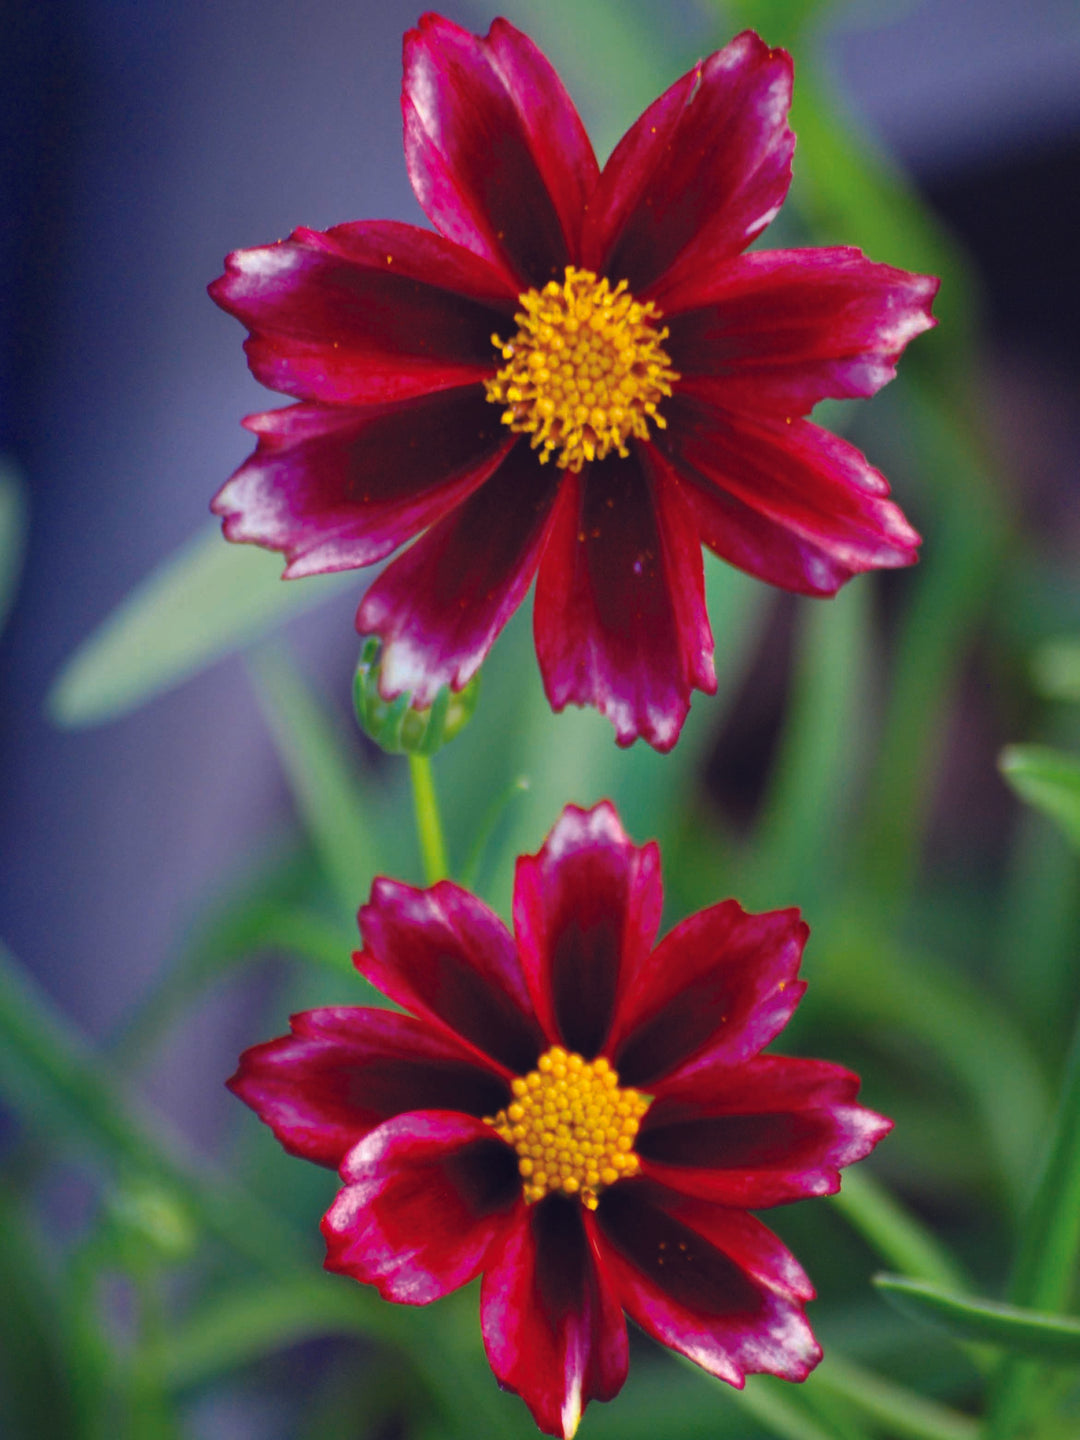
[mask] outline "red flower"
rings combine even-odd
[[[610,803],[588,812],[568,806],[538,855],[519,858],[514,895],[515,939],[479,900],[447,881],[425,891],[380,878],[359,917],[366,948],[355,957],[360,972],[412,1015],[367,1008],[326,1008],[292,1017],[292,1034],[248,1050],[230,1084],[293,1154],[339,1169],[345,1185],[323,1221],[328,1267],[374,1285],[389,1300],[424,1305],[482,1274],[482,1330],[498,1382],[522,1395],[543,1431],[570,1437],[589,1398],[612,1399],[628,1371],[624,1310],[647,1332],[739,1388],[750,1371],[803,1380],[821,1356],[802,1309],[814,1293],[806,1274],[777,1238],[747,1211],[838,1190],[838,1168],[865,1156],[892,1123],[855,1103],[859,1078],[833,1064],[759,1054],[787,1022],[806,987],[796,978],[807,929],[794,909],[750,916],[732,899],[688,918],[653,948],[662,908],[659,852],[630,844]]]
[[[228,537],[284,551],[287,578],[369,565],[420,534],[422,538],[369,586],[356,625],[384,639],[384,698],[412,690],[417,709],[470,679],[537,574],[533,630],[549,703],[595,704],[614,724],[620,745],[641,736],[662,751],[676,743],[693,688],[714,691],[713,639],[705,607],[701,545],[768,582],[806,594],[831,595],[857,571],[912,564],[920,540],[888,496],[888,484],[855,448],[803,419],[822,397],[870,396],[889,380],[905,343],[928,326],[937,281],[871,262],[853,248],[741,253],[781,209],[791,177],[791,58],[747,31],[678,80],[631,128],[601,172],[577,112],[552,68],[528,38],[500,19],[482,39],[433,14],[404,37],[404,137],[409,179],[437,234],[396,222],[354,222],[232,255],[210,295],[248,327],[247,356],[257,379],[301,403],[246,419],[259,446],[213,500]]]

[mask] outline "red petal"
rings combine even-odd
[[[406,158],[411,182],[424,211],[444,235],[498,265],[518,291],[543,284],[575,259],[584,207],[599,172],[584,127],[556,73],[530,40],[504,20],[495,20],[486,38],[477,37],[441,17],[427,14],[405,38],[403,100]]]
[[[703,273],[742,251],[776,215],[789,188],[794,137],[785,122],[791,99],[792,63],[785,51],[769,49],[754,33],[746,31],[680,79],[648,109],[622,139],[604,169],[588,211],[583,244],[583,265],[627,282],[638,298],[652,299],[651,287],[676,263],[678,273]]]
[[[741,1065],[696,1075],[682,1085],[666,1085],[645,1116],[635,1148],[644,1160],[644,1172],[670,1188],[726,1206],[758,1208],[836,1192],[840,1184],[839,1168],[863,1158],[892,1127],[892,1122],[854,1103],[860,1086],[858,1077],[838,1066],[819,1061],[760,1056]]]
[[[354,958],[358,968],[379,989],[397,1003],[456,1034],[514,1075],[531,1070],[545,1043],[535,1019],[513,941],[502,921],[479,900],[447,880],[425,891],[387,879],[377,879],[369,903],[360,910],[359,921],[366,948]]]
[[[516,297],[502,275],[471,253],[424,229],[394,222],[365,222],[338,226],[324,233],[300,228],[286,241],[229,255],[225,274],[210,287],[211,297],[252,332],[246,347],[252,371],[263,384],[301,399],[350,404],[380,403],[479,381],[492,373],[498,360],[490,337],[512,325]]]
[[[804,420],[783,421],[769,416],[734,415],[679,394],[668,405],[670,433],[656,439],[684,485],[704,542],[721,556],[766,579],[806,593],[832,594],[850,575],[874,568],[892,568],[914,563],[919,539],[889,495],[888,483],[852,445]]]
[[[626,991],[612,1029],[609,1049],[623,1084],[657,1090],[657,1084],[698,1074],[714,1065],[733,1065],[754,1056],[785,1026],[806,986],[795,978],[809,931],[796,908],[748,915],[735,900],[728,900],[687,918],[668,933],[643,966],[634,986]]]
[[[680,486],[635,448],[631,459],[611,458],[591,466],[579,477],[568,475],[538,576],[534,615],[537,652],[549,702],[556,711],[569,703],[594,705],[615,725],[618,744],[626,746],[641,736],[662,752],[676,742],[689,706],[692,687],[715,691],[712,638],[705,606],[700,541]]]
[[[936,323],[929,312],[939,281],[871,262],[856,249],[825,248],[796,251],[755,252],[698,278],[665,298],[665,321],[671,333],[664,345],[683,381],[681,388],[730,410],[765,411],[785,417],[806,414],[822,398],[869,397],[895,376],[895,361],[910,340]]]
[[[482,1287],[482,1329],[488,1358],[499,1384],[518,1393],[528,1405],[539,1428],[548,1434],[571,1438],[589,1399],[609,1400],[617,1394],[627,1376],[628,1350],[625,1321],[596,1257],[592,1218],[576,1203],[552,1197],[528,1208],[525,1223],[514,1231],[500,1257],[484,1276]]]
[[[500,631],[527,594],[548,532],[561,472],[541,468],[526,445],[518,443],[482,487],[376,578],[360,604],[356,624],[362,634],[379,634],[384,642],[379,689],[387,700],[409,690],[418,709],[431,704],[441,685],[461,689],[480,667]]]
[[[518,857],[512,908],[521,962],[536,1011],[549,1037],[592,1059],[604,1046],[620,993],[632,986],[645,961],[659,926],[663,901],[659,850],[654,841],[638,849],[628,840],[612,804],[604,801],[589,812],[568,804],[538,854]]]
[[[803,1313],[802,1303],[813,1296],[813,1288],[792,1255],[764,1226],[747,1214],[680,1197],[642,1180],[618,1183],[603,1194],[597,1214],[604,1266],[617,1290],[621,1304],[646,1332],[740,1389],[747,1373],[771,1373],[790,1380],[804,1380],[822,1355]]]
[[[216,494],[211,509],[225,519],[224,533],[230,541],[255,543],[286,552],[286,578],[366,566],[381,558],[447,513],[487,479],[513,442],[478,385],[393,404],[356,409],[304,403],[248,418],[244,424],[259,436],[256,452]]]
[[[466,1284],[482,1270],[515,1223],[520,1226],[521,1188],[513,1152],[482,1120],[445,1111],[425,1111],[390,1120],[361,1141],[346,1157],[341,1172],[345,1185],[321,1225],[328,1249],[326,1268],[377,1286],[382,1297],[401,1303],[426,1304]]]
[[[238,1072],[228,1082],[230,1089],[260,1116],[288,1152],[336,1169],[349,1149],[368,1132],[399,1113],[439,1106],[478,1116],[496,1113],[509,1099],[505,1081],[481,1066],[471,1051],[409,1016],[369,1008],[337,1007],[311,1011],[291,1017],[292,1034],[251,1048],[241,1056]]]

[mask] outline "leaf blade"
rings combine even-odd
[[[1080,1364],[1080,1320],[1003,1303],[967,1296],[934,1284],[889,1274],[878,1274],[872,1281],[886,1299],[904,1314],[943,1330],[958,1339],[981,1342],[1053,1363]]]

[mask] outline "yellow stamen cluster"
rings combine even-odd
[[[529,289],[519,297],[523,310],[514,316],[521,329],[506,343],[494,334],[491,340],[508,363],[485,385],[488,400],[507,406],[501,418],[514,431],[529,434],[542,464],[555,454],[557,466],[579,473],[585,462],[603,458],[613,449],[626,458],[629,437],[647,438],[649,417],[662,429],[667,424],[656,408],[679,378],[660,344],[670,332],[655,325],[661,314],[651,302],[640,304],[628,293],[625,279],[614,287],[588,270],[567,267],[563,283],[550,282],[541,290]]]
[[[512,1081],[513,1102],[495,1116],[484,1118],[517,1151],[526,1201],[532,1203],[555,1191],[578,1197],[587,1208],[596,1209],[602,1188],[637,1172],[640,1162],[632,1147],[641,1121],[651,1099],[630,1088],[619,1088],[617,1074],[603,1056],[587,1063],[581,1056],[556,1045],[538,1059],[537,1069]]]

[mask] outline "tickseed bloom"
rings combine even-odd
[[[502,19],[482,38],[429,14],[404,38],[404,138],[408,176],[436,232],[388,220],[350,223],[232,254],[210,295],[248,328],[247,357],[257,379],[299,403],[246,419],[258,447],[213,500],[228,537],[284,551],[288,578],[369,565],[419,536],[369,587],[358,609],[357,629],[383,639],[382,694],[426,709],[441,686],[464,687],[536,577],[533,632],[550,705],[594,705],[613,722],[620,745],[641,736],[662,751],[675,744],[694,689],[715,690],[712,635],[705,607],[701,545],[766,581],[792,591],[827,597],[858,571],[912,564],[919,540],[860,451],[804,419],[821,398],[870,396],[889,380],[906,342],[930,325],[936,280],[871,262],[851,247],[742,253],[781,209],[791,177],[791,58],[747,31],[684,75],[638,119],[600,171],[579,116],[553,69],[529,39]]]
[[[787,1022],[806,987],[796,976],[808,931],[795,909],[750,915],[731,899],[688,918],[654,947],[663,902],[657,845],[633,846],[607,802],[590,811],[567,806],[539,853],[518,859],[513,905],[514,935],[476,898],[448,881],[424,891],[381,878],[358,916],[365,944],[354,963],[370,981],[411,1015],[370,1008],[328,1008],[293,1016],[291,1034],[247,1050],[230,1084],[293,1154],[338,1169],[344,1185],[323,1221],[328,1268],[374,1285],[387,1300],[425,1305],[482,1274],[481,1323],[487,1355],[499,1383],[521,1395],[544,1432],[569,1438],[588,1400],[613,1398],[628,1373],[625,1311],[648,1333],[738,1388],[751,1371],[802,1381],[821,1357],[802,1307],[815,1294],[806,1273],[776,1237],[748,1212],[839,1189],[839,1168],[865,1156],[892,1123],[857,1104],[858,1077],[831,1063],[760,1054]]]

